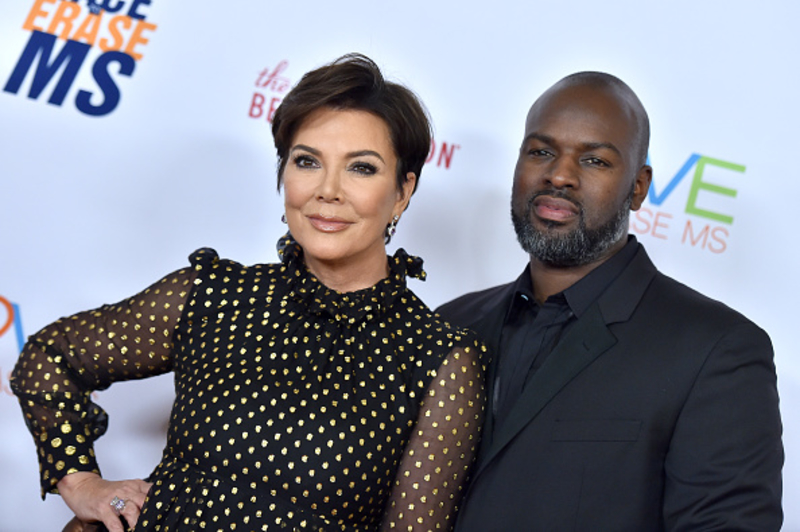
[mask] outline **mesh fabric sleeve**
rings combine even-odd
[[[453,527],[458,504],[467,487],[468,475],[477,455],[485,403],[481,358],[484,348],[478,344],[453,349],[442,363],[428,388],[409,442],[403,455],[382,526],[382,530],[406,530],[410,531],[449,530]]]
[[[172,369],[172,338],[196,275],[194,270],[187,268],[170,274],[133,297],[112,305],[107,305],[60,319],[30,337],[22,352],[11,377],[12,389],[19,399],[25,420],[37,446],[43,498],[46,493],[57,493],[56,483],[67,474],[79,471],[100,472],[93,452],[93,442],[105,432],[108,418],[102,408],[92,402],[91,392],[106,388],[116,381],[138,379],[165,373]]]

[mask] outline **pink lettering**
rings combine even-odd
[[[252,118],[258,118],[262,116],[263,112],[263,105],[265,101],[265,97],[256,91],[253,95],[249,112],[249,116]]]
[[[662,239],[666,240],[667,236],[663,234],[660,234],[657,232],[658,228],[667,228],[670,226],[665,223],[661,223],[662,216],[667,219],[671,219],[673,215],[667,214],[669,213],[658,212],[655,217],[652,233],[653,237]]]
[[[282,72],[287,68],[288,62],[284,60],[279,63],[271,73],[268,69],[264,69],[259,75],[256,82],[256,87],[266,88],[274,92],[281,93],[287,91],[290,86],[290,81],[286,78],[278,76]]]
[[[271,100],[269,110],[267,116],[267,122],[272,123],[275,112],[279,105],[282,100],[274,96]]]
[[[452,159],[455,150],[460,148],[460,145],[456,144],[452,144],[449,148],[448,152],[448,144],[445,142],[443,142],[440,151],[439,160],[438,158],[437,166],[442,166],[443,160],[444,162],[445,168],[449,169]]]

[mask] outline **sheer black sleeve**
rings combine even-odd
[[[418,531],[453,529],[458,504],[467,486],[469,472],[477,454],[485,401],[481,360],[483,347],[477,344],[453,349],[441,365],[427,390],[411,437],[401,462],[387,509],[382,529]]]
[[[172,366],[172,337],[195,278],[195,271],[188,268],[170,274],[133,297],[112,305],[107,305],[60,319],[30,337],[22,352],[11,377],[11,385],[20,402],[27,425],[35,440],[39,456],[42,494],[57,493],[56,485],[61,478],[72,472],[85,471],[100,473],[93,450],[93,442],[105,432],[108,418],[102,408],[92,402],[91,392],[106,388],[116,381],[137,379],[169,372]]]

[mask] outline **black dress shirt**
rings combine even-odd
[[[523,391],[527,383],[557,345],[560,339],[569,328],[591,305],[624,269],[636,254],[638,244],[635,239],[629,237],[627,244],[613,256],[570,287],[559,293],[551,296],[541,305],[535,300],[529,268],[525,269],[516,281],[515,294],[507,311],[501,335],[498,372],[494,385],[492,405],[495,420],[494,427],[498,428]]]

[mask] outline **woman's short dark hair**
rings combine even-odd
[[[278,189],[282,186],[283,173],[294,136],[304,120],[313,112],[324,107],[341,110],[360,110],[372,113],[386,122],[397,158],[396,180],[399,189],[407,180],[407,172],[413,172],[417,177],[414,190],[419,183],[421,171],[429,153],[432,135],[430,122],[426,110],[416,95],[404,86],[385,80],[378,66],[369,58],[360,54],[347,54],[330,63],[305,74],[279,105],[273,117],[272,131],[278,158]]]

